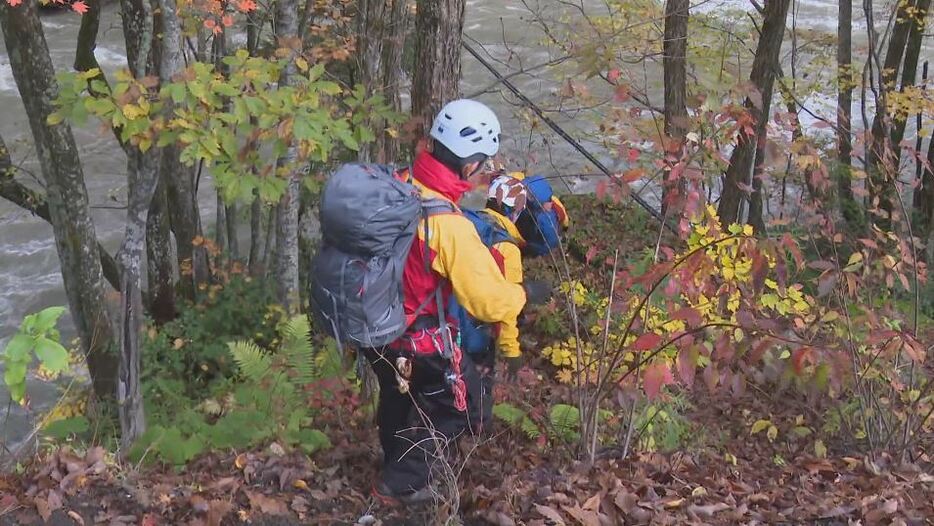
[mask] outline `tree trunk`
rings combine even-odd
[[[686,106],[686,64],[687,30],[690,4],[690,0],[670,0],[666,1],[663,50],[664,90],[664,132],[667,140],[676,141],[678,145],[675,164],[681,158],[681,148],[686,131],[685,127],[688,116]],[[683,197],[679,190],[684,188],[682,181],[666,180],[663,186],[662,208],[664,213],[672,203],[671,199]]]
[[[175,280],[175,271],[174,267],[175,253],[171,241],[171,233],[167,211],[168,205],[166,186],[164,179],[159,178],[147,219],[146,242],[148,282],[148,310],[153,319],[160,324],[170,321],[176,317]]]
[[[465,8],[465,0],[417,0],[417,9],[415,26],[416,38],[414,76],[412,90],[412,115],[421,130],[427,131],[434,117],[445,103],[458,97],[458,86],[461,69],[460,59]]]
[[[897,175],[898,166],[897,145],[891,143],[892,124],[891,117],[886,109],[888,92],[894,91],[909,34],[913,25],[910,14],[914,9],[915,2],[910,0],[897,3],[896,18],[880,73],[877,90],[880,98],[876,101],[876,112],[872,125],[872,132],[866,148],[866,169],[869,179],[869,190],[871,203],[878,199],[880,207],[888,216],[879,222],[880,228],[888,229],[894,208],[894,179]]]
[[[368,96],[381,95],[392,108],[398,111],[401,107],[401,100],[399,95],[402,72],[402,57],[407,25],[406,0],[361,0],[358,5],[357,18],[357,31],[358,69],[360,73],[360,82],[365,88]],[[359,156],[360,160],[366,162],[373,161],[381,163],[392,163],[398,154],[398,140],[394,138],[385,130],[386,122],[375,119],[369,123],[377,136],[376,142],[361,145]]]
[[[293,144],[277,161],[278,168],[289,167],[291,172],[288,176],[288,185],[278,204],[278,210],[276,226],[277,234],[277,244],[275,266],[278,300],[288,313],[293,314],[299,311],[299,288],[298,265],[299,253],[298,220],[300,201],[300,183],[301,173],[294,165],[298,154]],[[300,44],[297,19],[298,7],[296,0],[278,0],[276,15],[276,33],[279,47],[289,50],[289,61],[280,78],[280,85],[289,85],[296,74],[295,58]]]
[[[840,0],[838,6],[838,40],[837,55],[838,77],[837,126],[837,155],[839,166],[835,173],[840,211],[848,225],[852,228],[857,227],[860,221],[859,206],[855,200],[852,188],[852,113],[853,91],[855,84],[852,67],[852,21],[853,15],[852,0]]]
[[[263,252],[265,232],[263,222],[263,218],[265,214],[265,207],[258,196],[254,198],[251,205],[250,216],[250,236],[249,271],[250,275],[255,277],[263,274]]]
[[[25,0],[20,6],[12,7],[5,2],[0,2],[0,22],[13,75],[27,113],[46,187],[49,213],[61,266],[64,285],[74,323],[82,343],[95,392],[99,397],[113,399],[118,359],[113,351],[113,328],[105,306],[103,278],[95,229],[91,218],[82,167],[70,125],[65,122],[50,126],[46,119],[56,109],[52,102],[58,95],[55,73],[42,27],[38,17],[36,0]]]
[[[392,0],[392,7],[388,16],[389,22],[383,34],[383,38],[381,67],[383,94],[391,109],[398,112],[402,109],[401,97],[404,81],[403,59],[405,47],[405,41],[411,25],[411,19],[407,0]],[[385,163],[392,163],[397,161],[400,153],[400,141],[385,131],[378,135],[377,161]]]
[[[927,16],[930,10],[932,0],[916,0],[914,18],[911,24],[907,41],[899,89],[902,93],[907,88],[915,85],[920,54],[923,42],[925,25],[927,21]],[[896,117],[893,125],[890,140],[894,153],[896,166],[898,166],[901,152],[900,144],[904,136],[908,115]]]
[[[778,70],[778,61],[790,0],[768,0],[765,5],[763,26],[757,47],[750,76],[750,80],[761,96],[761,105],[756,104],[748,97],[744,103],[755,122],[754,134],[749,135],[741,131],[738,136],[736,147],[731,156],[730,163],[723,181],[723,187],[718,212],[722,224],[726,225],[740,221],[740,207],[744,199],[742,185],[752,186],[752,177],[757,150],[765,141],[774,81]]]
[[[194,182],[194,169],[182,164],[179,159],[179,148],[174,145],[169,145],[164,148],[161,166],[162,175],[168,183],[166,187],[169,205],[168,212],[176,243],[176,253],[179,269],[187,269],[181,273],[179,291],[183,298],[193,301],[200,285],[207,283],[210,279],[207,254],[202,244],[195,245],[193,241],[203,235]]]
[[[923,213],[922,218],[926,218],[927,237],[926,248],[926,261],[929,267],[934,263],[934,137],[932,137],[928,144],[927,164],[922,177],[923,187],[918,190],[923,192],[923,197],[920,202],[920,209]]]
[[[127,219],[124,239],[117,256],[123,271],[121,292],[119,345],[120,361],[117,397],[122,446],[127,449],[145,432],[145,418],[140,377],[141,339],[144,316],[141,288],[141,266],[146,243],[147,224],[150,207],[157,184],[161,151],[156,147],[144,152],[135,146],[127,149],[128,162]],[[123,25],[129,66],[132,74],[138,79],[146,76],[151,65],[155,35],[153,9],[148,0],[122,0]],[[175,8],[160,2],[164,35],[168,41],[172,34]],[[171,51],[164,48],[158,53],[163,64],[172,59]]]
[[[215,244],[219,252],[222,259],[226,253],[227,245],[227,219],[226,214],[227,208],[221,195],[220,191],[216,189],[215,228]]]

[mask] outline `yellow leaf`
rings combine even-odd
[[[304,480],[300,479],[296,479],[292,484],[295,489],[304,490],[309,490],[309,488],[307,484]]]
[[[239,454],[235,459],[235,466],[236,468],[241,470],[245,467],[247,462],[247,458],[245,454]]]
[[[731,464],[731,465],[736,466],[737,464],[737,458],[732,454],[727,452],[724,456],[725,460]]]
[[[681,498],[675,500],[666,502],[664,503],[664,507],[669,509],[676,508],[680,507],[685,501],[685,499]]]
[[[184,345],[184,340],[180,338],[176,338],[173,343],[173,346],[175,350],[177,350],[181,349]]]
[[[702,497],[708,495],[707,489],[702,486],[700,486],[692,490],[691,496],[694,497]]]
[[[770,442],[775,440],[777,437],[778,433],[778,429],[774,425],[770,425],[767,432],[767,438],[768,438]]]
[[[295,61],[297,66],[300,71],[304,72],[308,70],[309,66],[307,62],[304,58],[300,57],[298,57]]]
[[[827,454],[827,449],[822,440],[816,440],[814,444],[814,448],[815,456],[819,458],[826,458]]]
[[[58,112],[54,112],[49,114],[46,120],[47,125],[54,126],[64,121],[64,116]]]
[[[756,434],[762,431],[767,429],[771,424],[770,420],[760,419],[753,424],[751,428],[750,434]]]

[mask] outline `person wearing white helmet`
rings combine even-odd
[[[432,465],[443,452],[437,450],[439,435],[451,441],[468,431],[478,433],[485,423],[477,419],[482,391],[478,372],[469,355],[462,352],[455,337],[451,343],[447,328],[456,324],[445,306],[454,298],[474,318],[488,324],[514,324],[527,299],[522,285],[507,280],[490,252],[480,239],[473,225],[456,205],[471,185],[467,178],[480,171],[485,162],[499,151],[501,127],[496,115],[482,103],[470,100],[456,100],[445,105],[433,122],[425,144],[417,150],[410,172],[396,175],[413,183],[425,200],[446,201],[452,212],[427,214],[420,221],[402,272],[403,305],[409,327],[404,334],[384,349],[365,349],[365,354],[381,384],[377,414],[380,442],[384,453],[381,476],[372,493],[386,504],[409,504],[431,499],[435,493],[428,486]],[[454,346],[450,357],[438,351]],[[399,358],[410,365],[399,370]],[[401,391],[400,375],[406,382]]]

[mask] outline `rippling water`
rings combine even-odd
[[[48,306],[66,304],[51,228],[47,224],[0,199],[0,349],[15,330],[24,315]],[[94,125],[75,130],[94,211],[93,215],[99,239],[112,251],[117,248],[123,232],[123,211],[102,208],[123,202],[125,182],[125,157],[109,133]],[[549,59],[547,50],[539,47],[541,36],[521,19],[528,14],[520,1],[514,0],[495,1],[469,0],[465,33],[485,44],[492,53],[505,57],[508,48],[519,53],[527,66]],[[12,75],[5,50],[0,42],[0,130],[15,159],[29,170],[37,170],[28,124]],[[69,12],[43,13],[43,25],[55,67],[62,72],[71,67],[80,18]],[[126,65],[122,32],[114,4],[110,4],[103,16],[96,56],[104,70],[110,72]],[[837,4],[826,0],[806,0],[799,3],[799,26],[835,32]],[[509,117],[515,107],[497,95],[483,96],[504,118],[507,145],[523,154],[527,148],[527,131],[519,129],[519,123]],[[583,165],[579,155],[557,142],[550,157],[538,150],[537,165],[540,169],[580,170]],[[463,92],[468,94],[489,84],[493,78],[469,56],[464,56]],[[534,100],[542,100],[556,89],[555,83],[520,75],[512,80]],[[4,438],[15,441],[29,430],[29,420],[22,410],[15,408],[5,428],[0,430],[0,443]],[[35,409],[46,407],[56,398],[56,390],[47,383],[31,381],[28,389]],[[739,0],[717,0],[703,3],[698,9],[708,13],[727,8],[752,9]],[[208,182],[202,189],[202,213],[206,221],[213,217],[214,198]],[[556,117],[573,135],[583,123]],[[74,337],[67,316],[62,323],[64,340]],[[833,112],[833,100],[811,101],[826,111]],[[531,5],[545,5],[552,0],[530,0]],[[587,4],[598,6],[603,2],[587,0]],[[6,393],[0,388],[0,400],[6,399]],[[863,27],[855,20],[854,32]]]

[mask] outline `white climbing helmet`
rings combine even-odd
[[[491,157],[498,153],[501,128],[500,123],[494,112],[487,106],[477,101],[466,99],[458,99],[450,102],[444,106],[436,117],[430,131],[430,136],[441,143],[456,156],[463,159],[478,153]]]

